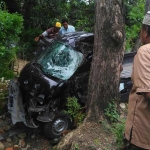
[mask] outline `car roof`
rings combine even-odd
[[[59,41],[64,42],[67,44],[68,44],[74,48],[76,50],[81,52],[86,55],[87,55],[93,51],[94,38],[94,34],[93,33],[89,33],[84,31],[77,31],[79,32],[65,33],[67,34],[58,35],[56,39]]]
[[[74,39],[74,41],[83,42],[92,43],[93,45],[94,41],[94,34],[93,33],[89,33],[84,31],[77,31],[79,32],[74,32],[63,34],[59,34],[57,37],[58,40],[62,41],[69,42],[70,39]]]

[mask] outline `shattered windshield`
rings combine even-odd
[[[65,80],[69,79],[77,69],[79,65],[80,65],[83,60],[84,57],[83,54],[77,51],[73,50],[74,49],[70,46],[63,43],[57,42],[59,41],[54,41],[38,59],[37,62],[38,63],[42,66],[42,71],[46,74],[51,75],[58,78]]]

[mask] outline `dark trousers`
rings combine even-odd
[[[139,147],[133,146],[129,147],[125,147],[121,150],[147,150],[149,149],[144,149]]]
[[[123,146],[122,150],[147,150],[149,149],[144,149],[136,146],[130,143],[129,144],[129,140],[128,142],[125,138],[124,141],[124,148]]]

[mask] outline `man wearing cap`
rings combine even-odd
[[[133,86],[129,96],[128,111],[128,115],[126,120],[125,129],[125,140],[126,146],[122,149],[125,150],[150,150],[150,11],[149,13],[148,11],[143,20],[140,34],[140,38],[143,45],[138,49],[137,53],[134,58],[134,60],[132,74],[131,79],[132,77]]]
[[[53,38],[57,35],[61,27],[61,23],[60,22],[56,22],[54,27],[52,27],[43,32],[40,36],[35,38],[35,41],[38,41],[39,39],[44,37]]]
[[[70,33],[71,32],[75,32],[75,27],[71,25],[68,24],[68,20],[66,19],[62,19],[62,26],[60,30],[59,31],[60,34]]]

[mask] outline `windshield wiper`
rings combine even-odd
[[[40,64],[35,62],[35,64],[34,62],[35,66],[41,70],[43,69],[43,66]]]
[[[35,67],[36,66],[38,70],[39,68],[41,72],[42,71],[44,75],[46,75],[50,76],[50,74],[49,73],[44,71],[43,68],[43,66],[41,64],[37,63],[35,63]]]

